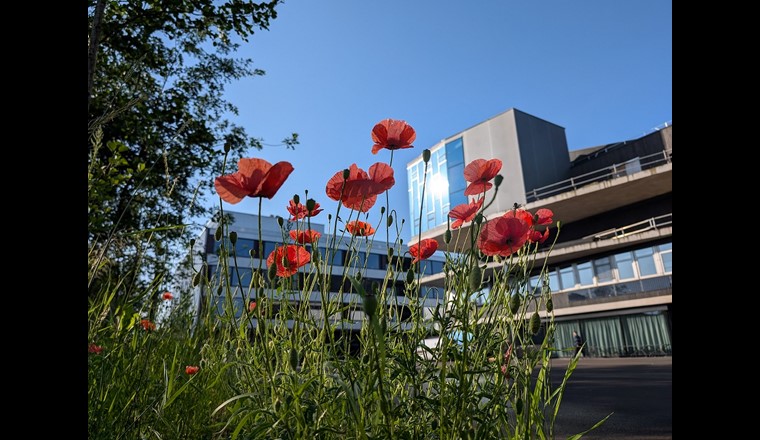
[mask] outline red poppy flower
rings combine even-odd
[[[200,367],[198,366],[186,366],[185,370],[186,374],[190,375],[194,375],[195,374],[199,371]]]
[[[553,211],[545,208],[541,208],[536,211],[535,216],[535,224],[542,225],[550,225],[553,221]]]
[[[154,323],[147,319],[143,319],[140,321],[140,325],[144,328],[143,329],[147,331],[156,329],[156,325]]]
[[[357,220],[350,222],[346,224],[346,228],[352,235],[357,236],[368,236],[372,235],[377,231],[369,223]]]
[[[530,226],[525,222],[518,218],[510,217],[500,217],[486,223],[483,227],[477,241],[477,246],[484,254],[489,256],[498,255],[506,257],[517,251],[524,245],[528,238],[528,234],[531,230]]]
[[[379,162],[374,164],[369,168],[369,172],[365,172],[354,164],[350,165],[348,179],[344,179],[342,170],[338,172],[327,182],[326,193],[332,200],[341,201],[345,207],[363,212],[367,212],[375,203],[378,195],[391,188],[395,183],[393,168],[384,163]]]
[[[375,154],[380,150],[384,148],[390,150],[413,148],[411,144],[416,138],[416,131],[408,124],[402,120],[385,119],[374,126],[371,133],[372,139],[375,142],[372,148],[372,153]]]
[[[232,204],[238,203],[245,197],[265,197],[271,199],[276,193],[293,170],[293,165],[283,160],[273,165],[266,160],[254,158],[241,158],[238,162],[238,169],[236,173],[220,176],[215,179],[215,187],[220,197],[225,201]]]
[[[97,345],[93,343],[88,345],[88,352],[91,353],[95,354],[99,354],[103,351],[103,347]]]
[[[174,298],[172,294],[169,292],[164,292],[162,296],[163,300],[171,300]]]
[[[548,228],[544,231],[543,235],[541,232],[535,230],[531,230],[529,234],[528,240],[532,243],[534,243],[538,242],[539,244],[543,243],[548,239],[549,235],[549,230]]]
[[[311,255],[304,247],[296,245],[286,245],[277,247],[270,254],[267,259],[267,265],[276,264],[276,276],[285,277],[291,276],[297,272],[299,268],[309,263],[311,259]]]
[[[488,181],[495,177],[501,169],[502,165],[502,161],[498,159],[492,159],[488,160],[482,159],[475,159],[464,168],[464,176],[466,181],[470,182],[463,193],[468,196],[481,194],[489,189],[494,185]]]
[[[310,213],[304,204],[300,203],[295,204],[293,200],[290,200],[287,209],[289,213],[293,216],[291,219],[293,221],[302,219],[306,217],[312,217],[318,214],[324,210],[320,208],[320,203],[315,203],[314,209]]]
[[[516,209],[511,209],[504,213],[502,217],[509,218],[518,218],[529,226],[533,226],[535,219],[533,215],[529,212],[521,208]]]
[[[307,244],[311,244],[319,240],[321,236],[321,232],[310,230],[291,230],[289,233],[290,237],[297,243],[305,245]]]
[[[409,247],[409,251],[410,255],[414,258],[410,264],[413,264],[419,261],[424,260],[428,258],[438,249],[438,243],[435,239],[427,238],[420,241],[420,242]]]
[[[478,201],[472,201],[468,203],[458,205],[451,210],[449,214],[450,218],[456,219],[450,226],[451,229],[456,229],[462,226],[464,222],[468,222],[472,221],[477,213],[481,208],[484,202],[484,198],[481,197]]]
[[[257,303],[255,301],[251,301],[248,306],[248,308],[249,312],[253,312],[255,310]]]

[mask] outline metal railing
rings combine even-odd
[[[638,222],[617,228],[610,229],[594,234],[583,237],[583,239],[603,240],[606,239],[619,239],[631,235],[663,227],[672,225],[672,213],[668,213],[660,216],[653,217],[649,219]]]
[[[558,292],[558,294],[567,294],[569,302],[583,301],[591,299],[623,296],[641,292],[646,292],[665,289],[672,288],[672,275],[665,275],[628,281],[573,290]]]
[[[536,188],[526,193],[526,198],[527,202],[532,202],[568,191],[575,190],[591,183],[599,182],[631,174],[661,165],[672,162],[672,149],[659,152],[629,160],[625,162],[615,164],[558,182],[538,188]]]

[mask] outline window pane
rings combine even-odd
[[[265,241],[264,244],[264,253],[263,258],[267,258],[275,249],[276,244],[273,242],[269,241]]]
[[[635,250],[634,253],[639,269],[639,275],[642,276],[653,275],[657,273],[656,268],[654,261],[653,248],[644,248],[646,249]]]
[[[252,268],[230,267],[230,285],[234,287],[239,286],[248,287],[250,284],[252,276]]]
[[[629,279],[634,277],[633,264],[633,258],[631,252],[624,252],[614,256],[615,262],[617,266],[619,277],[621,279]]]
[[[561,289],[569,289],[574,288],[576,284],[575,280],[574,271],[571,265],[570,267],[563,268],[559,269],[559,275],[561,283]]]
[[[448,188],[449,192],[454,192],[465,189],[467,183],[464,177],[463,171],[465,165],[461,164],[453,166],[448,169]]]
[[[665,253],[661,253],[662,263],[663,261],[664,272],[668,273],[672,272],[672,251],[669,251]]]
[[[368,259],[367,264],[367,268],[370,269],[378,269],[378,271],[381,267],[380,259],[381,255],[379,254],[370,253]]]
[[[578,275],[580,285],[593,285],[593,273],[590,261],[576,265],[577,269]]]
[[[598,282],[608,282],[613,280],[612,267],[609,258],[605,256],[605,258],[594,260],[594,267]]]
[[[445,146],[445,151],[446,159],[450,166],[456,164],[463,163],[463,141],[461,137],[449,142]]]
[[[449,206],[453,208],[458,205],[468,203],[467,198],[464,194],[464,190],[449,193]],[[445,214],[448,215],[448,212]]]
[[[235,246],[236,251],[236,255],[240,257],[246,257],[250,258],[250,251],[255,249],[255,241],[251,239],[238,238]]]
[[[550,271],[548,275],[549,275],[549,287],[553,293],[559,290],[560,290],[558,276],[556,271]]]

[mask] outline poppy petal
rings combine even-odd
[[[289,162],[281,161],[272,166],[271,168],[259,185],[259,187],[256,192],[256,195],[270,199],[274,196],[294,169],[294,167]]]
[[[475,159],[467,165],[464,169],[464,174],[465,180],[469,182],[473,182],[478,181],[481,177],[481,171],[486,163],[486,159]]]
[[[470,183],[464,191],[464,195],[469,196],[474,196],[479,195],[490,189],[494,185],[489,182],[481,181],[475,181],[477,182]]]
[[[243,187],[249,190],[248,193],[255,193],[268,172],[272,169],[272,164],[264,159],[254,158],[241,158],[238,162],[238,171]]]
[[[216,191],[223,200],[231,204],[236,204],[249,194],[248,190],[242,187],[240,181],[237,177],[237,173],[230,175],[224,175],[216,178],[214,183]]]
[[[390,165],[380,162],[371,165],[368,171],[369,179],[377,185],[377,187],[373,188],[373,192],[377,195],[393,187],[395,183],[394,171]]]

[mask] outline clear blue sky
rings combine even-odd
[[[294,193],[303,194],[305,188],[326,210],[313,220],[326,223],[328,211],[334,213],[337,205],[324,194],[327,180],[336,172],[354,163],[365,170],[374,162],[390,160],[387,149],[372,156],[370,130],[383,118],[404,119],[417,130],[416,148],[394,152],[395,186],[390,193],[390,206],[407,220],[401,237],[408,241],[410,217],[408,211],[406,163],[440,140],[513,107],[564,127],[570,150],[639,137],[664,122],[672,120],[672,4],[668,1],[641,0],[633,2],[547,0],[543,1],[486,0],[469,2],[446,0],[386,0],[373,2],[349,0],[306,1],[286,0],[268,31],[257,32],[239,53],[254,60],[254,67],[265,70],[267,75],[237,81],[227,87],[227,97],[241,109],[235,121],[267,144],[277,144],[292,132],[298,132],[301,144],[291,151],[277,145],[249,151],[248,157],[260,157],[272,162],[287,160],[296,168],[273,200],[264,199],[263,214],[287,216],[285,206]],[[248,199],[236,205],[225,204],[225,209],[257,213],[257,199]],[[370,213],[370,222],[377,223],[383,195]]]

